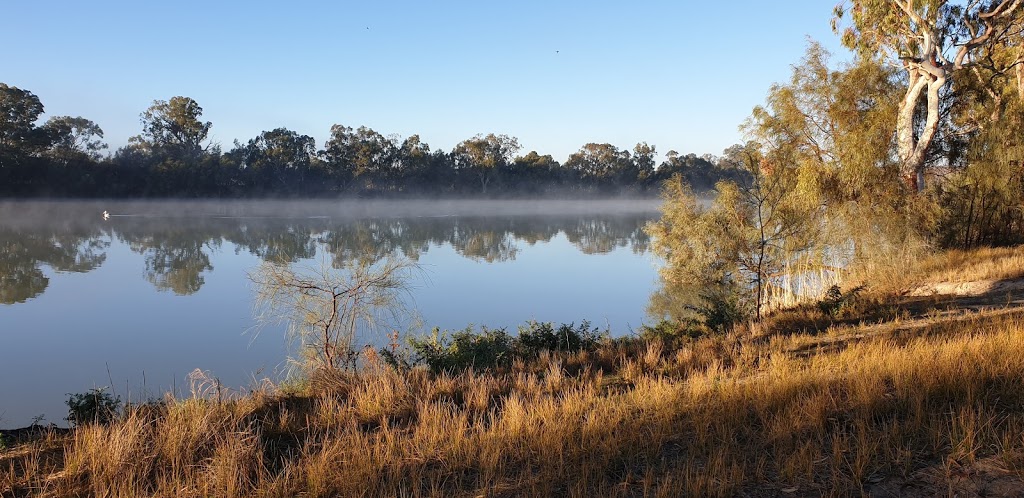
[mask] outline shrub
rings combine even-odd
[[[700,293],[702,304],[688,307],[702,320],[703,325],[713,332],[726,332],[736,323],[743,321],[750,316],[749,307],[742,302],[740,294],[736,292],[721,291]]]
[[[469,368],[482,369],[495,368],[510,365],[513,358],[513,348],[512,339],[504,329],[490,329],[482,326],[480,333],[474,333],[472,325],[465,329],[448,335],[448,331],[442,332],[436,327],[430,336],[424,339],[410,338],[410,344],[413,350],[415,363],[424,363],[434,373],[465,370]]]
[[[573,323],[560,325],[556,330],[551,322],[542,322],[530,321],[526,325],[519,327],[518,334],[515,340],[516,352],[521,356],[536,357],[542,350],[553,351],[590,351],[594,350],[608,331],[603,332],[596,328],[592,328],[589,322],[585,320],[576,328]]]
[[[864,305],[863,300],[860,295],[865,288],[863,285],[855,287],[843,293],[838,285],[833,285],[827,290],[823,299],[818,302],[819,309],[824,313],[834,318],[848,318],[861,312]]]
[[[706,329],[697,324],[680,321],[663,319],[653,326],[645,325],[641,325],[639,338],[645,342],[653,342],[659,340],[666,344],[673,344],[682,339],[691,339],[698,338],[705,335]]]
[[[66,419],[75,426],[89,423],[108,424],[116,419],[121,409],[121,398],[106,392],[106,388],[93,388],[84,393],[68,394],[69,398],[66,403],[69,409]]]
[[[518,336],[512,337],[503,329],[490,329],[484,326],[477,332],[471,326],[457,332],[441,331],[436,327],[426,338],[413,337],[409,339],[411,350],[403,350],[383,348],[378,352],[381,359],[388,365],[397,370],[407,370],[418,365],[426,365],[433,373],[462,371],[468,369],[485,370],[509,367],[515,359],[534,359],[543,351],[577,352],[595,350],[608,334],[608,330],[602,330],[592,327],[588,321],[584,321],[578,326],[571,323],[554,327],[551,322],[530,322],[518,328]]]

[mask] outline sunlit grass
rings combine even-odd
[[[1024,277],[1024,246],[1003,248],[987,248],[971,250],[950,250],[934,254],[924,259],[919,271],[930,282],[966,282],[986,280],[1019,278]]]

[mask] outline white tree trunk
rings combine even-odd
[[[908,61],[909,83],[906,95],[900,106],[897,121],[897,149],[901,164],[900,173],[907,183],[918,192],[923,191],[925,187],[924,169],[927,150],[931,143],[938,129],[940,114],[940,91],[947,81],[948,68],[938,61],[942,56],[938,52],[937,33],[925,33],[921,60]],[[915,110],[923,92],[925,93],[927,114],[924,126],[919,136],[915,137]]]
[[[977,12],[977,23],[967,23],[971,38],[960,44],[952,61],[945,58],[937,19],[926,19],[911,0],[890,0],[891,4],[903,11],[915,26],[910,29],[910,33],[920,44],[919,52],[905,63],[910,78],[905,98],[900,104],[897,119],[897,151],[900,162],[900,176],[918,191],[924,190],[924,175],[925,153],[936,133],[939,123],[940,97],[939,93],[955,70],[974,64],[970,57],[974,51],[1000,37],[1006,36],[1006,32],[996,28],[1002,21],[1015,18],[1024,0],[1000,0]],[[915,109],[926,87],[927,117],[919,137],[915,137]],[[1017,66],[1018,90],[1024,98],[1024,68]],[[971,1],[966,11],[979,7],[978,2]]]
[[[1018,60],[1016,68],[1016,73],[1018,88],[1018,95],[1021,101],[1024,101],[1024,49],[1022,49],[1022,54]]]
[[[923,90],[928,84],[926,78],[921,75],[919,70],[910,69],[910,80],[905,97],[901,102],[898,110],[897,125],[897,151],[900,162],[900,176],[910,185],[914,186],[918,165],[912,162],[916,150],[921,143],[914,135],[914,121],[915,109]]]

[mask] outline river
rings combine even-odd
[[[411,334],[437,328],[455,330],[473,324],[514,329],[528,320],[566,323],[587,320],[617,336],[631,333],[644,322],[649,297],[656,285],[656,263],[642,226],[657,216],[657,200],[565,201],[352,201],[12,201],[0,202],[0,416],[0,428],[24,426],[40,415],[43,423],[65,424],[67,394],[103,386],[125,399],[147,399],[171,391],[188,396],[190,372],[198,368],[230,390],[242,390],[265,377],[278,382],[285,377],[287,358],[297,356],[281,322],[260,325],[254,316],[254,290],[250,275],[264,261],[312,268],[392,257],[409,258],[420,270],[409,284],[406,305],[416,313]],[[387,339],[370,337],[359,340],[382,345]]]

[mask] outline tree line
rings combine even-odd
[[[522,148],[515,137],[493,133],[476,135],[457,144],[451,151],[433,149],[416,134],[406,138],[384,134],[367,127],[333,126],[321,149],[312,137],[282,127],[264,132],[245,142],[236,141],[228,151],[207,139],[213,123],[202,120],[203,109],[195,100],[182,96],[157,101],[141,114],[142,133],[130,138],[127,145],[109,153],[102,129],[88,118],[55,115],[39,125],[45,107],[33,92],[0,83],[0,195],[34,196],[127,197],[173,196],[192,197],[388,195],[465,195],[645,193],[676,173],[685,176],[695,185],[710,189],[718,179],[743,177],[736,155],[738,147],[727,148],[722,156],[668,153],[665,161],[656,164],[657,148],[642,142],[629,151],[607,143],[587,143],[563,163],[534,151],[519,155]]]

